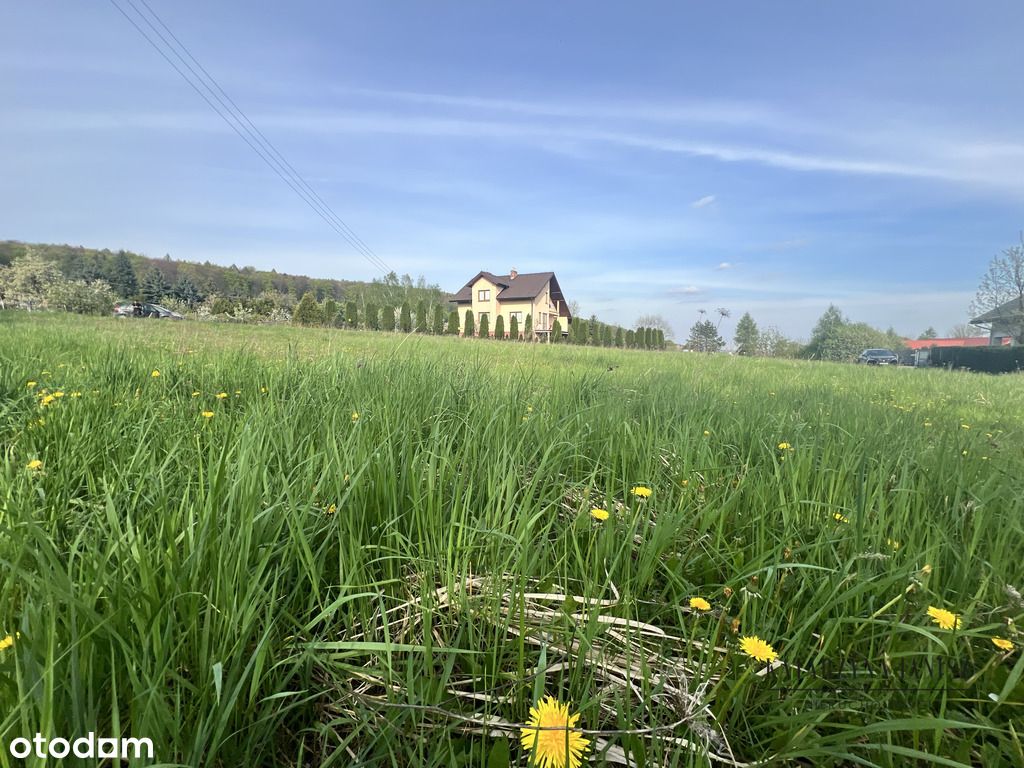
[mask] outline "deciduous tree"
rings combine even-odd
[[[303,296],[293,314],[293,322],[300,325],[307,326],[321,325],[323,321],[322,311],[320,307],[317,303],[313,292],[307,291]]]
[[[669,338],[673,338],[673,331],[670,324],[662,315],[656,314],[644,314],[637,318],[634,324],[637,327],[650,327],[659,329],[664,332],[665,337]]]

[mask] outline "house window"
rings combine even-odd
[[[482,289],[478,291],[478,300],[482,302],[489,301],[490,299],[490,289]]]

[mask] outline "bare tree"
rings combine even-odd
[[[981,335],[978,327],[964,323],[960,323],[952,327],[949,333],[949,337],[958,339],[967,338],[972,338]]]
[[[1018,300],[1020,311],[1024,312],[1024,233],[1021,233],[1021,244],[1005,249],[1002,254],[993,257],[989,264],[988,270],[982,279],[975,298],[970,307],[972,315],[977,316],[996,308],[1013,300]]]
[[[668,322],[663,316],[656,314],[645,314],[637,318],[633,327],[648,327],[661,330],[666,338],[672,338],[674,334],[672,328]]]

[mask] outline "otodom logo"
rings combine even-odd
[[[13,757],[21,759],[33,755],[40,758],[62,759],[70,755],[81,758],[152,759],[154,754],[152,741],[148,738],[98,738],[92,731],[84,736],[73,740],[59,737],[48,738],[37,732],[32,740],[24,737],[15,738],[10,742],[9,751]]]

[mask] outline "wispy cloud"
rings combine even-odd
[[[727,262],[722,261],[715,269],[719,271],[729,270],[734,268],[734,264]]]
[[[715,202],[717,196],[713,195],[707,195],[700,198],[691,203],[691,207],[697,209],[703,208],[710,205]]]
[[[948,139],[941,136],[942,126],[930,124],[915,132],[903,126],[859,140],[849,137],[849,127],[838,127],[830,134],[827,125],[811,137],[799,136],[799,129],[786,130],[784,122],[765,117],[764,126],[748,114],[755,131],[716,131],[715,120],[728,124],[730,110],[708,106],[707,122],[683,120],[677,123],[656,120],[621,109],[617,115],[585,107],[426,95],[400,94],[400,104],[385,110],[374,104],[355,104],[340,110],[294,110],[249,114],[257,125],[276,134],[342,134],[510,142],[556,153],[578,145],[602,146],[758,165],[796,172],[907,178],[996,187],[1024,194],[1024,144],[977,137],[955,141],[957,131],[950,129]],[[6,114],[6,131],[60,131],[148,129],[230,131],[214,114],[199,111],[123,113],[37,109]],[[413,109],[422,101],[432,108],[420,112]],[[700,113],[700,109],[690,104],[682,113]],[[695,202],[711,203],[713,194]],[[921,135],[933,137],[922,142]]]

